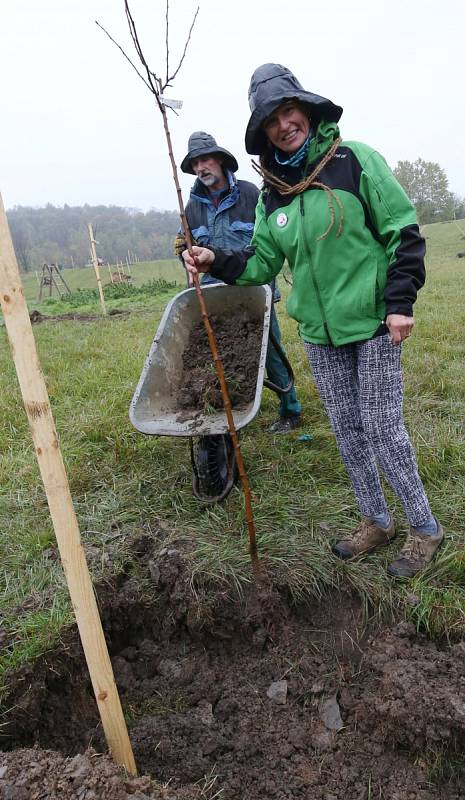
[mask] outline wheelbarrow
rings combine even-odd
[[[196,497],[206,503],[219,502],[227,496],[237,478],[237,469],[225,411],[221,409],[207,413],[197,410],[191,413],[180,407],[178,396],[183,370],[183,355],[187,347],[192,329],[202,320],[195,289],[186,289],[174,297],[167,306],[158,327],[131,403],[129,413],[130,421],[139,432],[150,435],[189,437],[193,472],[193,492]],[[294,381],[292,369],[282,349],[270,332],[270,320],[273,294],[268,286],[241,287],[213,284],[202,287],[209,316],[242,311],[250,321],[259,321],[263,328],[253,399],[248,403],[232,410],[236,430],[239,431],[252,421],[259,410],[263,385],[278,393],[288,392],[292,389]],[[288,386],[280,387],[263,378],[269,337],[287,369],[290,379]],[[198,438],[197,447],[193,442],[193,438]]]

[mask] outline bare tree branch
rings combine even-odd
[[[199,5],[197,8],[193,19],[179,64],[171,77],[169,77],[169,0],[166,0],[166,80],[164,84],[153,71],[150,70],[141,47],[135,23],[129,7],[128,0],[125,0],[125,12],[132,41],[137,54],[142,65],[146,73],[146,79],[140,72],[125,51],[99,22],[95,21],[108,37],[118,48],[140,78],[155,97],[160,110],[162,111],[162,103],[160,99],[165,88],[167,88],[177,75],[181,67],[185,57],[192,32],[199,10]],[[175,109],[171,109],[177,115]]]
[[[95,23],[99,27],[118,48],[126,59],[131,65],[137,74],[148,88],[152,91],[152,89],[150,85],[141,74],[137,68],[125,52],[124,50],[109,33],[96,19]]]
[[[135,23],[131,14],[127,0],[125,0],[125,11],[130,33],[135,49],[144,68],[147,74],[147,79],[153,93],[157,95],[159,92],[152,79],[152,75],[145,58],[140,44]]]
[[[166,81],[165,86],[168,85],[169,77],[169,18],[169,0],[166,0]]]
[[[125,11],[132,40],[137,53],[142,64],[147,74],[148,85],[155,97],[160,110],[163,114],[163,107],[159,97],[161,93],[156,84],[160,85],[161,83],[155,74],[150,70],[142,50],[139,40],[136,27],[128,5],[128,1],[125,0]]]
[[[171,77],[167,78],[164,88],[175,78],[181,67],[186,54],[187,49],[191,36],[192,32],[199,10],[199,6],[198,6],[195,13],[189,32],[184,48],[182,56],[177,68]]]

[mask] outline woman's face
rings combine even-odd
[[[273,145],[283,152],[291,154],[299,149],[307,137],[310,129],[310,122],[308,118],[297,101],[291,100],[283,102],[263,123],[263,128],[267,137]]]

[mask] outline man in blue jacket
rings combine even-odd
[[[239,169],[236,159],[230,152],[218,146],[214,137],[200,130],[189,137],[187,154],[181,164],[182,171],[196,176],[186,208],[187,221],[195,242],[205,246],[215,246],[227,249],[239,249],[249,244],[253,234],[256,206],[259,195],[257,187],[248,181],[236,180],[234,173]],[[234,450],[230,435],[201,436],[195,452],[191,439],[191,456],[193,468],[193,490],[196,497],[204,502],[210,503],[222,501],[229,492],[237,475]],[[289,392],[280,394],[279,416],[270,429],[274,434],[286,434],[298,427],[301,421],[301,406],[293,387]],[[289,386],[290,378],[288,372],[271,341],[267,348],[266,367],[268,379],[275,385],[283,388]],[[281,335],[276,314],[272,306],[270,321],[270,330],[281,348]],[[179,257],[186,246],[185,237],[180,233],[175,241],[175,252]],[[202,279],[203,284],[222,282],[207,274]],[[275,302],[281,298],[273,280],[271,287]]]
[[[234,174],[238,168],[237,160],[230,152],[218,146],[213,136],[200,130],[189,137],[187,154],[180,165],[184,173],[196,175],[197,179],[192,187],[186,209],[187,220],[193,237],[198,245],[215,246],[224,249],[239,249],[249,244],[253,233],[255,217],[255,210],[259,195],[259,189],[252,183],[236,179]],[[301,406],[294,388],[280,395],[279,417],[269,429],[274,433],[287,434],[301,424]],[[273,345],[269,341],[265,366],[269,380],[276,385],[285,388],[289,383],[289,375]],[[281,344],[281,335],[276,313],[272,307],[270,326],[274,338]],[[175,241],[175,252],[179,256],[186,246],[184,237],[180,234]],[[203,284],[220,282],[206,273],[202,280]],[[274,303],[280,299],[279,290],[272,284]]]

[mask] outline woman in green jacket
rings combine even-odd
[[[418,471],[415,456],[402,417],[401,342],[413,332],[413,304],[424,281],[424,242],[417,226],[415,210],[382,157],[366,144],[341,140],[337,123],[343,110],[328,99],[304,90],[293,74],[280,64],[264,64],[253,73],[249,90],[250,118],[246,133],[246,150],[261,157],[256,167],[263,179],[251,246],[239,251],[194,247],[195,263],[187,251],[183,255],[188,271],[207,271],[227,283],[243,285],[268,283],[277,276],[286,258],[294,280],[287,306],[290,316],[297,320],[316,384],[326,408],[361,511],[361,521],[351,536],[334,545],[333,552],[345,560],[389,543],[396,535],[394,522],[388,510],[377,469],[378,464],[403,505],[411,527],[404,546],[387,571],[393,576],[410,577],[424,567],[433,557],[445,534],[432,513]]]

